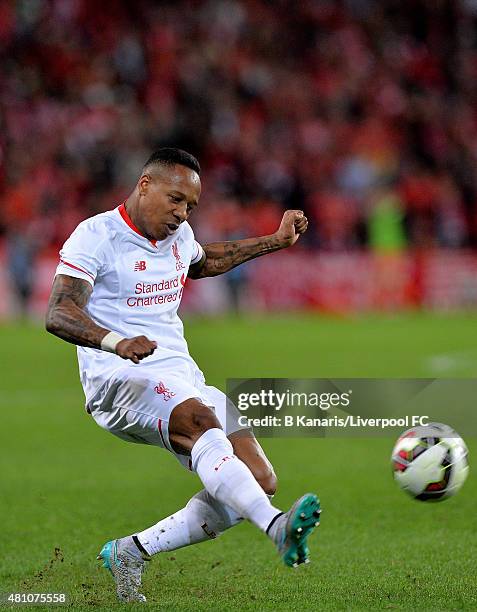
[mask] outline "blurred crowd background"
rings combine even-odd
[[[285,208],[302,208],[312,223],[300,244],[311,258],[353,253],[416,254],[441,249],[469,253],[477,244],[477,0],[177,0],[169,2],[107,0],[3,0],[0,4],[0,240],[15,289],[27,301],[32,290],[34,261],[55,252],[81,219],[118,205],[129,193],[148,154],[159,146],[179,146],[197,155],[202,166],[204,190],[200,206],[191,222],[199,239],[204,242],[274,232]],[[232,293],[243,285],[245,272],[237,272],[227,280]]]

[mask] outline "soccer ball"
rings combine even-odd
[[[468,460],[468,450],[462,438],[449,426],[439,423],[429,423],[428,425],[415,427],[404,432],[397,441],[392,452],[392,467],[395,480],[402,489],[415,499],[422,501],[440,501],[457,493],[461,488],[467,477],[469,469]]]

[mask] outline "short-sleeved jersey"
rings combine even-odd
[[[161,241],[150,241],[142,235],[132,222],[125,208],[123,204],[113,210],[99,214],[80,223],[60,250],[60,262],[55,273],[84,279],[92,285],[93,291],[87,306],[88,315],[99,325],[127,337],[145,335],[159,345],[153,355],[143,360],[141,364],[157,360],[178,357],[189,360],[191,365],[197,368],[189,354],[183,331],[183,325],[177,313],[190,265],[199,261],[204,253],[199,243],[195,241],[192,229],[187,222],[183,222],[174,234]],[[93,348],[77,347],[81,381],[88,402],[117,369],[124,366],[124,360],[114,354]]]

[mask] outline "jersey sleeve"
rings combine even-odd
[[[202,246],[194,239],[193,250],[191,261],[191,265],[192,265],[199,262],[203,256],[204,255],[204,251]]]
[[[105,247],[106,238],[104,229],[87,219],[78,226],[67,240],[60,251],[60,260],[56,270],[56,275],[63,274],[88,281],[93,287],[97,276],[102,267],[106,266]]]

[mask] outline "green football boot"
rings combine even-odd
[[[280,555],[287,566],[296,568],[299,564],[305,564],[309,562],[309,550],[307,542],[308,538],[316,527],[320,525],[320,513],[321,515],[320,503],[316,495],[309,493],[304,495],[296,501],[288,512],[279,516],[269,528],[269,534],[277,546]]]

